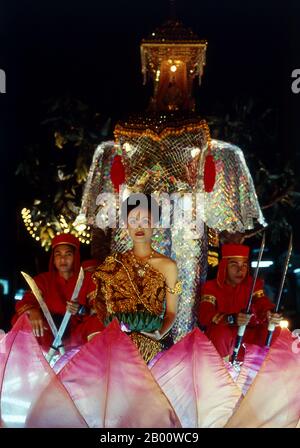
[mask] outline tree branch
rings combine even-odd
[[[289,194],[290,190],[278,196],[271,202],[270,203],[263,206],[261,208],[264,210],[271,207],[282,200],[286,198]]]

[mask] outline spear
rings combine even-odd
[[[252,303],[253,295],[256,283],[259,270],[259,268],[263,253],[265,245],[265,232],[264,232],[258,257],[257,264],[253,278],[252,286],[245,314],[249,314]],[[243,338],[246,329],[246,325],[243,325],[239,326],[237,335],[235,345],[232,356],[232,362],[235,362],[237,358],[239,351]]]
[[[284,285],[286,277],[289,264],[290,257],[292,252],[293,244],[293,240],[292,231],[290,235],[290,236],[288,249],[284,266],[284,270],[282,276],[276,302],[275,313],[278,313]],[[265,344],[268,348],[270,346],[275,328],[275,324],[274,324],[270,322],[268,326],[268,332]]]

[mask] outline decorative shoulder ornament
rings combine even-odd
[[[105,262],[107,264],[111,264],[116,262],[117,258],[117,254],[115,253],[112,255],[110,255],[106,257]]]
[[[176,295],[181,293],[182,291],[182,282],[180,281],[178,281],[175,286],[174,288],[171,288],[166,285],[166,289],[170,294],[174,294]]]

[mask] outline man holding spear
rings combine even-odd
[[[276,328],[273,337],[273,342],[278,335],[280,330],[278,326],[282,318],[280,314],[272,312],[274,305],[265,294],[263,288],[263,281],[259,279],[255,282],[250,313],[245,312],[248,302],[253,280],[249,273],[249,247],[241,244],[223,244],[222,249],[222,258],[219,265],[217,278],[206,282],[202,289],[198,318],[200,325],[205,328],[205,333],[215,346],[221,356],[227,362],[232,354],[236,339],[238,328],[242,326],[247,326],[242,342],[265,346],[268,326],[271,322]]]

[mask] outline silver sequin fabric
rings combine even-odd
[[[188,230],[184,222],[175,224],[168,229],[158,229],[153,232],[153,248],[177,261],[180,279],[183,283],[183,290],[179,298],[178,315],[172,331],[173,338],[176,342],[195,327],[200,286],[205,280],[207,268],[207,237],[206,226],[217,231],[242,232],[253,228],[255,224],[266,225],[259,205],[252,178],[241,149],[229,143],[216,140],[210,141],[210,152],[214,157],[216,169],[216,181],[212,193],[205,192],[203,183],[205,158],[208,153],[208,144],[207,137],[201,128],[197,131],[187,132],[177,135],[172,133],[164,138],[155,140],[148,135],[130,137],[122,136],[116,145],[111,141],[101,143],[96,149],[84,191],[80,214],[77,218],[77,222],[85,222],[92,226],[97,226],[97,215],[106,213],[102,203],[97,205],[97,196],[101,193],[113,193],[114,189],[110,177],[111,165],[116,154],[121,154],[126,171],[126,184],[130,191],[142,191],[146,193],[178,193],[177,206],[182,206],[182,195],[187,193],[198,194],[198,203],[193,202],[194,214],[197,208],[200,230]],[[124,251],[132,246],[126,229],[113,229],[111,251]]]

